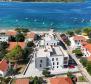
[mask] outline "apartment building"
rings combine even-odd
[[[56,35],[54,33],[49,31],[50,32],[43,37],[45,38],[41,40],[36,50],[35,57],[35,67],[40,70],[42,70],[46,68],[50,68],[50,70],[54,70],[61,69],[66,66],[68,66],[69,56],[66,51],[62,48],[63,47],[58,45],[59,43],[59,42],[54,35]]]
[[[37,69],[42,70],[46,68],[50,68],[52,70],[62,69],[64,67],[68,65],[69,57],[66,51],[65,52],[61,46],[54,46],[56,47],[52,46],[54,47],[50,46],[45,46],[47,47],[43,47],[39,48],[36,52],[36,53],[35,57],[36,55],[35,61],[36,65],[35,63]]]

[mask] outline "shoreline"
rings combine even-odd
[[[42,33],[48,33],[51,28],[48,29],[43,29],[45,30],[41,29],[40,30],[36,28],[35,29],[31,28],[33,29],[29,28],[31,29],[27,28],[22,28],[24,29],[28,29],[29,31],[29,32]],[[58,30],[57,30],[53,28],[51,29],[54,29],[55,32],[60,33],[65,33],[69,31],[75,32],[77,30],[79,30],[79,29],[73,29],[75,30],[71,29],[60,30],[62,29]],[[17,28],[0,28],[0,34],[2,32],[13,31]],[[80,28],[80,29],[81,30],[85,29],[84,28]],[[20,29],[22,29],[21,27]]]

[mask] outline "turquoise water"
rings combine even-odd
[[[91,3],[88,1],[89,2],[79,3],[74,2],[76,3],[26,3],[18,2],[20,3],[16,2],[1,2],[0,5],[0,26],[1,30],[3,28],[7,29],[8,28],[14,28],[19,27],[28,28],[34,30],[48,30],[49,28],[53,28],[57,30],[58,31],[65,31],[70,29],[74,29],[73,30],[78,28],[91,27]]]

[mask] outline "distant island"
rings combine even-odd
[[[28,2],[84,2],[86,0],[11,0],[13,1],[17,1]]]

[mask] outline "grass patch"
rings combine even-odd
[[[78,79],[79,82],[86,82],[86,78],[85,80],[84,76],[79,76]]]

